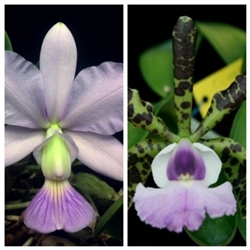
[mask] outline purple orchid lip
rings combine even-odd
[[[169,180],[177,180],[181,178],[189,179],[200,180],[204,179],[206,171],[205,165],[203,160],[201,156],[198,152],[193,146],[188,139],[182,139],[179,143],[171,156],[167,165],[167,176]]]
[[[214,188],[209,188],[209,186],[217,181],[221,170],[222,164],[220,159],[216,153],[210,148],[200,143],[191,143],[188,139],[182,138],[178,144],[174,143],[169,145],[159,152],[152,162],[152,173],[155,182],[159,188],[145,188],[140,182],[137,187],[134,198],[135,208],[141,220],[150,225],[157,228],[166,228],[171,231],[177,232],[182,232],[184,227],[191,231],[198,230],[206,216],[206,212],[212,218],[217,218],[226,215],[234,215],[236,211],[237,205],[234,195],[232,191],[232,186],[230,182],[226,182],[221,185]]]
[[[40,190],[33,199],[25,211],[24,216],[24,222],[27,227],[37,232],[44,233],[49,233],[54,231],[63,229],[68,232],[74,232],[78,231],[87,226],[94,220],[95,214],[94,210],[88,202],[70,185],[68,181],[55,181],[45,180],[44,186]]]

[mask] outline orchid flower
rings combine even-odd
[[[44,185],[33,199],[24,213],[24,222],[28,228],[41,233],[46,233],[62,229],[69,232],[75,232],[89,225],[95,217],[94,209],[70,184],[68,180],[71,173],[71,164],[77,158],[90,168],[97,172],[119,181],[123,181],[123,171],[122,162],[123,148],[121,143],[111,135],[123,129],[123,67],[122,63],[105,62],[98,66],[84,69],[75,77],[77,54],[75,42],[71,33],[63,23],[57,23],[47,33],[43,42],[40,55],[40,70],[15,52],[5,51],[5,121],[7,125],[5,129],[5,161],[6,167],[20,160],[32,152],[36,160],[41,167],[45,180]]]
[[[133,197],[137,213],[141,220],[154,227],[161,229],[165,228],[178,233],[185,227],[190,231],[198,230],[202,224],[207,214],[212,218],[216,218],[226,215],[234,215],[237,209],[237,203],[233,191],[232,183],[234,185],[242,216],[245,217],[245,149],[238,143],[229,138],[202,139],[202,136],[210,130],[246,98],[246,77],[242,75],[238,76],[228,89],[215,94],[210,108],[205,117],[195,132],[191,133],[190,127],[191,117],[194,61],[196,34],[196,29],[191,18],[187,17],[179,17],[173,32],[174,80],[175,107],[178,125],[178,135],[168,130],[163,120],[155,115],[154,110],[151,104],[140,99],[138,91],[129,88],[128,118],[133,125],[147,130],[157,136],[157,138],[147,138],[129,149],[129,198]],[[225,172],[229,180],[219,186],[209,187],[217,182],[222,169],[223,163],[226,167]],[[160,188],[143,187],[145,182],[151,170],[155,183]],[[130,206],[133,201],[130,199]]]

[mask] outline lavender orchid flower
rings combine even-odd
[[[20,160],[33,151],[33,155],[40,165],[46,181],[43,186],[33,199],[24,214],[24,222],[29,228],[41,233],[47,233],[61,229],[70,232],[75,232],[89,225],[95,217],[95,212],[88,202],[78,193],[71,186],[68,181],[71,171],[71,164],[76,158],[95,171],[119,181],[123,181],[123,170],[122,166],[123,148],[121,143],[111,135],[123,129],[123,67],[122,63],[105,62],[98,66],[84,69],[75,77],[77,54],[76,46],[72,35],[66,26],[62,23],[57,23],[48,32],[43,42],[40,55],[40,70],[34,65],[12,51],[5,51],[5,121],[7,125],[5,129],[5,161],[8,166]]]
[[[207,214],[212,218],[220,217],[224,215],[234,215],[236,211],[236,202],[232,190],[232,186],[228,181],[215,188],[207,188],[212,184],[216,182],[219,176],[221,170],[222,164],[220,159],[214,151],[200,143],[191,143],[188,139],[182,138],[178,144],[174,143],[164,148],[154,159],[151,166],[154,180],[157,185],[161,189],[149,188],[145,188],[141,183],[137,186],[134,198],[135,207],[141,220],[157,228],[168,228],[169,231],[182,232],[184,226],[191,231],[198,230]]]

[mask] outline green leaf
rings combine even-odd
[[[173,61],[172,44],[172,40],[170,39],[165,42],[144,52],[140,57],[139,61],[142,74],[147,83],[152,90],[160,96],[164,98],[170,93],[173,93]]]
[[[233,125],[232,125],[229,137],[240,143],[242,146],[246,147],[246,101],[244,101],[241,105],[234,119]],[[240,134],[239,132],[240,130]]]
[[[237,217],[237,222],[238,228],[240,232],[240,233],[246,242],[246,219],[243,219],[241,216],[240,210],[239,208],[237,212],[237,216],[236,219]]]
[[[98,221],[96,225],[95,231],[93,236],[94,238],[98,236],[108,225],[112,219],[113,218],[117,215],[120,210],[122,210],[123,206],[123,196],[121,196],[117,201],[113,203],[105,213]]]
[[[198,244],[202,246],[224,246],[229,244],[233,238],[236,232],[236,221],[235,216],[225,216],[218,218],[212,219],[208,216],[207,216],[203,223],[199,229],[199,230],[192,232],[186,231],[189,236],[193,240]]]
[[[120,209],[110,220],[103,231],[107,234],[118,240],[123,240],[123,209]]]
[[[115,190],[111,187],[108,184],[97,177],[93,175],[88,173],[83,173],[81,172],[76,174],[71,178],[70,183],[79,190],[82,194],[90,196],[93,200],[96,205],[100,205],[97,207],[109,207],[117,197]]]
[[[13,51],[13,50],[10,40],[6,31],[5,32],[5,50],[8,50]]]
[[[172,43],[172,39],[168,39],[163,43],[149,49],[142,53],[139,59],[139,63],[142,74],[145,80],[148,85],[155,93],[164,98],[170,94],[172,95],[174,86],[173,69],[173,60]],[[202,35],[198,34],[196,46],[196,50],[197,52],[202,40]]]
[[[128,148],[132,147],[134,145],[144,139],[148,136],[149,132],[143,129],[135,127],[132,123],[128,123]],[[154,113],[157,114],[169,101],[173,95],[170,95],[170,94],[165,98],[156,103],[154,103],[152,104],[154,108]]]
[[[246,49],[246,32],[236,27],[225,24],[220,23],[202,22],[196,22],[196,25],[200,33],[207,39],[227,65],[228,64],[241,57],[244,57]]]
[[[148,177],[151,172],[151,164],[155,156],[165,147],[171,143],[169,142],[157,139],[147,139],[140,142],[128,150],[128,159],[129,163],[128,172],[128,208],[130,208],[133,203],[133,198],[135,193],[136,187],[138,183],[145,183]]]

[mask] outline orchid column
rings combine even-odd
[[[45,38],[42,45],[39,62],[40,70],[34,65],[12,51],[5,51],[5,123],[7,124],[5,132],[5,156],[6,166],[13,164],[32,152],[36,160],[41,166],[45,179],[44,185],[31,202],[24,214],[24,223],[30,228],[41,233],[48,233],[59,229],[63,229],[69,232],[75,232],[89,225],[95,217],[95,212],[88,202],[77,192],[71,186],[68,181],[71,173],[71,164],[77,158],[89,167],[96,171],[119,181],[123,180],[122,156],[123,152],[122,144],[111,135],[123,129],[123,67],[122,63],[105,62],[98,66],[84,69],[75,77],[77,54],[74,38],[66,26],[62,23],[58,23],[50,29]]]

